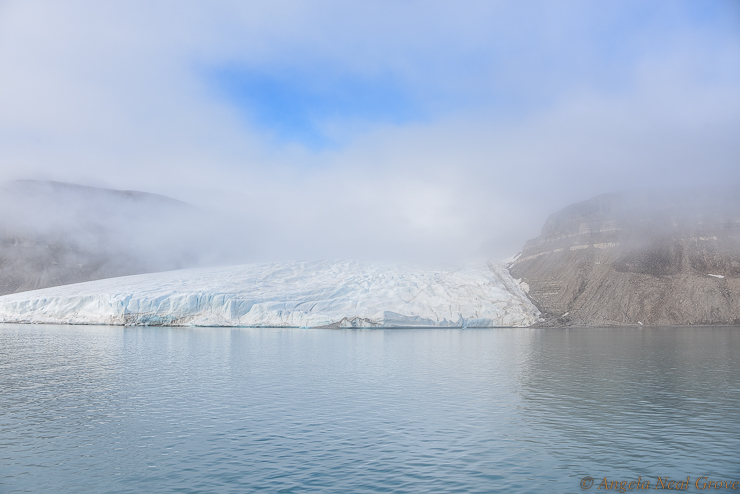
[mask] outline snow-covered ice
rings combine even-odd
[[[339,261],[316,261],[244,265],[227,267],[181,270],[121,277],[0,296],[0,322],[77,324],[276,327],[475,327],[528,326],[537,321],[539,313],[516,282],[502,266],[484,263],[450,271],[425,269],[398,263]]]

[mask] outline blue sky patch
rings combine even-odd
[[[411,98],[409,89],[390,77],[363,78],[353,75],[304,74],[292,71],[266,72],[230,68],[215,71],[211,78],[218,92],[241,111],[252,123],[275,134],[282,141],[299,142],[312,148],[323,148],[338,144],[325,130],[325,122],[380,123],[400,124],[420,119],[423,115],[419,104]]]

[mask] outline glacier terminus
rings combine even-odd
[[[27,323],[161,326],[298,327],[470,327],[527,327],[538,321],[539,312],[505,268],[496,264],[482,262],[456,270],[434,270],[400,263],[345,261],[297,261],[180,270],[119,277],[17,293],[0,297],[0,322]]]

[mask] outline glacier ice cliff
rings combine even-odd
[[[119,277],[0,296],[0,322],[70,324],[209,326],[276,327],[529,327],[537,321],[539,312],[504,267],[482,263],[457,270],[433,270],[395,263],[340,261],[315,261],[261,264],[181,270]]]

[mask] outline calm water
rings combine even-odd
[[[654,491],[657,476],[683,480],[706,476],[711,480],[740,480],[740,328],[680,328],[544,330],[517,329],[453,330],[308,330],[304,329],[144,328],[0,325],[0,492],[76,493],[193,492],[584,492],[578,483],[585,475],[597,479],[589,492],[595,492],[603,477],[611,481],[649,480]]]

